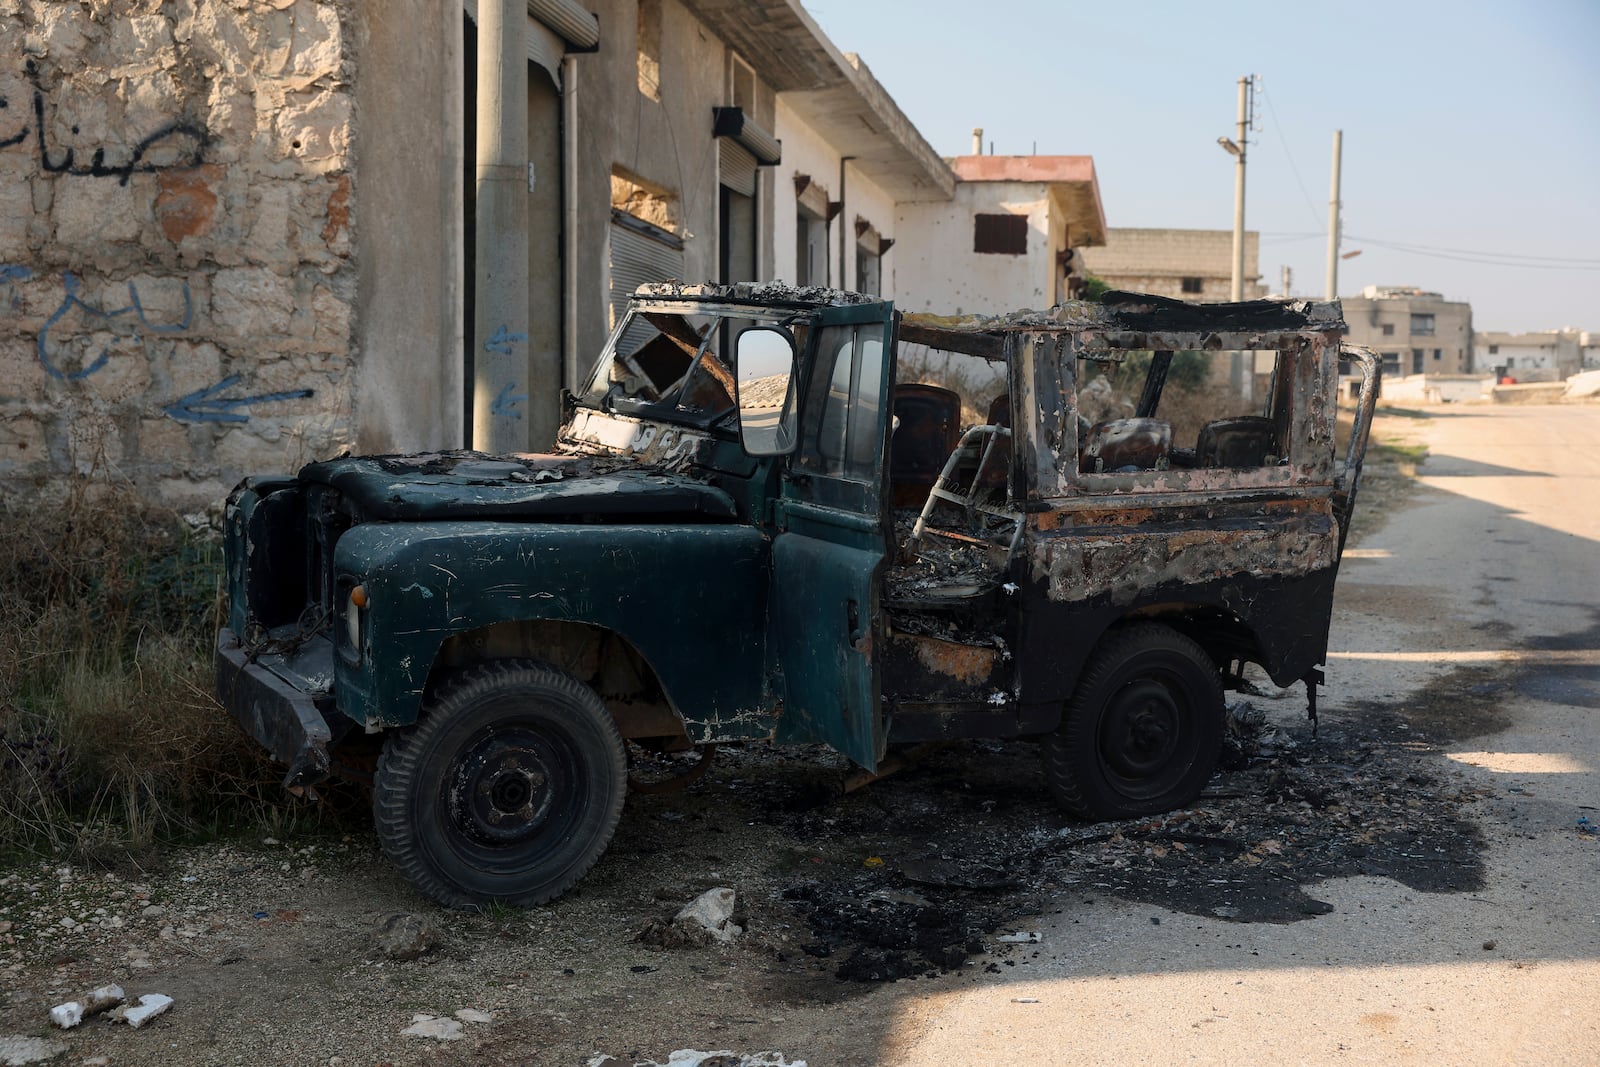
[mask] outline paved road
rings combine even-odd
[[[1475,811],[1488,841],[1488,885],[1473,894],[1423,894],[1382,878],[1344,879],[1315,887],[1333,913],[1287,926],[1218,922],[1100,898],[1090,907],[1075,897],[1037,923],[1046,949],[1026,980],[984,974],[929,997],[883,989],[880,1007],[896,1015],[879,1060],[898,1065],[1033,1063],[1259,1063],[1600,1064],[1600,841],[1574,829],[1578,816],[1600,819],[1600,406],[1526,408],[1439,408],[1416,428],[1432,452],[1422,470],[1426,490],[1347,559],[1339,587],[1325,715],[1371,702],[1457,737],[1440,756],[1490,795]],[[1489,699],[1460,703],[1438,697],[1468,670]]]

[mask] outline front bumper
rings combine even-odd
[[[219,631],[214,659],[217,699],[248,733],[290,769],[282,784],[291,794],[316,797],[315,787],[331,776],[330,745],[352,725],[334,709],[331,687],[332,646],[325,637],[313,637],[293,655],[269,654],[251,658],[236,635],[229,627]]]

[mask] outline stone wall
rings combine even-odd
[[[0,0],[0,493],[49,486],[64,472],[97,470],[128,479],[152,497],[185,507],[217,500],[242,472],[284,470],[343,449],[353,438],[352,311],[358,294],[353,256],[353,0]]]
[[[1223,230],[1146,229],[1109,227],[1104,247],[1086,248],[1083,252],[1086,270],[1115,288],[1199,302],[1228,301],[1231,297],[1232,259],[1232,231]],[[1245,231],[1243,299],[1257,299],[1267,295],[1268,289],[1260,280],[1258,232]],[[1183,279],[1198,279],[1201,287],[1198,292],[1184,292]]]

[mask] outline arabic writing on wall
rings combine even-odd
[[[31,87],[31,115],[19,128],[7,134],[7,118],[20,110],[9,97],[0,94],[0,150],[26,145],[31,139],[41,167],[46,173],[99,178],[112,177],[125,186],[132,174],[193,167],[202,164],[213,138],[202,123],[183,120],[171,121],[139,139],[129,148],[125,160],[108,162],[106,147],[96,148],[87,163],[81,161],[74,147],[52,148],[46,118],[46,105],[37,64],[30,58],[24,68]],[[75,124],[70,130],[75,136],[82,132]]]

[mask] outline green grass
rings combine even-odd
[[[1396,462],[1422,463],[1427,457],[1429,451],[1425,445],[1395,441],[1378,441],[1370,446],[1371,450],[1381,458]]]

